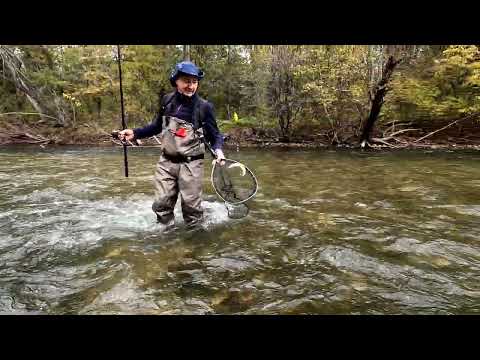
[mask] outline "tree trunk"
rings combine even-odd
[[[43,114],[39,116],[43,119],[41,120],[46,120],[46,119],[43,115],[45,111],[41,105],[31,96],[29,94],[26,90],[22,88],[21,91],[23,91],[28,100],[32,106],[35,110],[37,112],[41,114]]]
[[[394,70],[396,66],[401,60],[395,60],[393,56],[390,56],[387,61],[383,69],[382,77],[377,84],[371,97],[371,108],[370,113],[368,117],[365,121],[360,139],[361,146],[365,147],[366,143],[368,142],[375,123],[381,110],[382,106],[384,102],[384,98],[389,90],[387,86],[390,80]]]
[[[190,51],[190,45],[183,45],[184,59],[184,61],[189,61],[191,60]]]
[[[230,108],[230,95],[231,91],[230,90],[230,86],[231,80],[229,75],[230,75],[231,60],[230,55],[230,45],[227,45],[227,74],[226,78],[227,82],[226,91],[226,100],[227,118],[229,121],[232,117],[231,118]]]
[[[94,100],[96,101],[97,109],[97,115],[100,120],[101,117],[102,106],[102,102],[101,98],[98,97]]]

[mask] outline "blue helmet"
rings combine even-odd
[[[204,72],[199,69],[195,64],[189,61],[182,61],[176,65],[170,76],[170,82],[172,86],[176,86],[175,82],[180,75],[189,75],[197,77],[199,81],[200,80],[204,77]]]

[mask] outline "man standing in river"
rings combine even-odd
[[[177,90],[164,96],[161,103],[160,111],[152,123],[142,128],[126,129],[120,132],[119,136],[121,140],[129,140],[145,138],[161,133],[161,145],[162,153],[157,164],[154,178],[155,192],[155,200],[151,207],[157,216],[157,220],[169,228],[174,226],[174,207],[180,193],[183,218],[187,225],[196,225],[203,219],[203,210],[201,205],[202,197],[203,172],[205,145],[203,144],[202,137],[208,142],[217,155],[216,161],[221,162],[225,157],[222,150],[223,144],[223,137],[218,128],[214,113],[213,105],[200,97],[197,93],[199,82],[205,75],[194,63],[188,61],[184,61],[177,64],[171,74],[170,82]]]

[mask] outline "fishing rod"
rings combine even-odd
[[[124,131],[127,127],[126,126],[124,111],[124,103],[123,94],[122,79],[121,58],[120,46],[118,44],[117,46],[117,58],[119,74],[120,95],[121,103],[122,128]],[[127,149],[127,145],[126,143],[122,141],[123,146],[124,160],[125,177],[128,177],[128,168]]]

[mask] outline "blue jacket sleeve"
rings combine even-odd
[[[215,116],[214,107],[209,101],[206,106],[205,116],[204,121],[204,130],[206,139],[212,147],[213,150],[222,149],[224,142],[224,138],[219,129],[218,128]]]
[[[162,128],[162,123],[161,114],[159,113],[153,120],[151,123],[141,128],[137,128],[133,129],[135,138],[140,139],[150,137],[155,135],[161,132]]]

